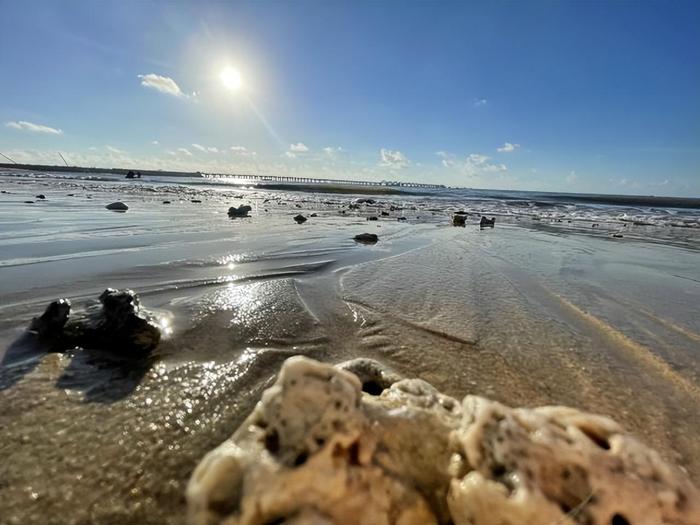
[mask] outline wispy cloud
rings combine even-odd
[[[249,156],[255,156],[258,154],[254,151],[250,151],[247,147],[243,146],[233,146],[229,148],[235,155],[240,156],[246,157]]]
[[[182,148],[177,148],[177,152],[178,152],[187,156],[192,156],[192,154],[188,149],[181,147]]]
[[[457,163],[456,156],[445,151],[437,151],[436,153],[441,159],[441,163],[443,167],[448,168],[454,167]]]
[[[126,151],[117,148],[106,144],[105,148],[108,152],[119,155],[123,155],[126,154]]]
[[[304,143],[300,142],[298,142],[298,143],[290,145],[289,150],[290,151],[294,153],[305,153],[309,151],[309,149]]]
[[[212,147],[204,146],[193,142],[192,147],[202,152],[207,153],[218,153],[219,149],[216,147]]]
[[[388,167],[394,169],[401,169],[405,168],[409,165],[409,161],[406,157],[401,151],[397,150],[392,150],[381,148],[380,151],[380,161],[379,165],[384,167]]]
[[[141,80],[141,85],[148,88],[154,89],[162,93],[181,98],[188,98],[196,96],[196,92],[189,95],[183,92],[175,81],[171,78],[158,75],[153,73],[150,73],[145,75],[137,75]]]
[[[513,152],[517,149],[520,148],[520,145],[515,143],[505,142],[504,145],[498,148],[497,149],[498,152],[505,153]]]
[[[487,105],[488,102],[487,99],[483,98],[475,98],[473,102],[474,107],[481,107]]]
[[[331,156],[344,150],[343,149],[342,147],[334,147],[328,146],[323,148],[323,152],[328,155]]]
[[[37,124],[25,121],[10,121],[6,123],[7,127],[19,130],[37,133],[52,134],[59,135],[63,134],[63,130],[43,125]]]

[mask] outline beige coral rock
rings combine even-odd
[[[276,381],[236,433],[204,458],[193,474],[187,490],[189,521],[194,524],[262,525],[272,523],[303,525],[349,524],[404,525],[433,524],[478,525],[565,524],[626,525],[664,524],[695,525],[700,524],[699,493],[678,469],[664,463],[657,454],[623,432],[612,420],[562,407],[514,409],[470,395],[461,404],[419,379],[402,380],[374,360],[361,359],[335,367],[301,357],[287,359]]]

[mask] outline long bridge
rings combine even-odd
[[[368,181],[341,179],[334,179],[311,177],[298,177],[288,176],[228,174],[200,173],[203,178],[214,179],[235,179],[257,183],[264,182],[302,184],[330,184],[360,186],[378,186],[435,189],[445,188],[444,185],[410,182],[392,181]]]

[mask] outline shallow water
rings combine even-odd
[[[617,219],[591,229],[591,221],[499,216],[495,229],[479,229],[477,214],[470,216],[468,228],[450,227],[449,212],[461,203],[432,197],[381,197],[379,205],[346,210],[350,197],[255,190],[204,190],[176,186],[21,177],[3,180],[0,202],[0,376],[0,498],[7,523],[175,523],[182,517],[184,484],[200,458],[234,431],[286,358],[297,353],[335,363],[361,355],[379,359],[402,374],[424,378],[450,395],[481,394],[515,405],[565,404],[610,415],[700,480],[700,405],[700,275],[697,228],[625,225]],[[70,297],[79,309],[109,286],[134,288],[167,328],[166,337],[151,360],[136,363],[93,350],[49,355],[22,334],[29,320],[57,297]],[[227,219],[226,208],[245,202],[254,207],[251,219]],[[356,245],[351,237],[365,231],[378,233],[381,242],[374,246]],[[108,212],[103,205],[121,199],[131,206],[127,213]],[[374,222],[365,221],[391,204],[404,208]],[[299,213],[319,215],[300,226],[290,218]],[[47,201],[23,204],[39,192]],[[609,236],[625,227],[623,239]]]

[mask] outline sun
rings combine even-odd
[[[220,79],[225,88],[231,91],[237,91],[241,89],[242,85],[242,81],[241,76],[238,70],[234,68],[230,67],[225,67],[220,73]]]

